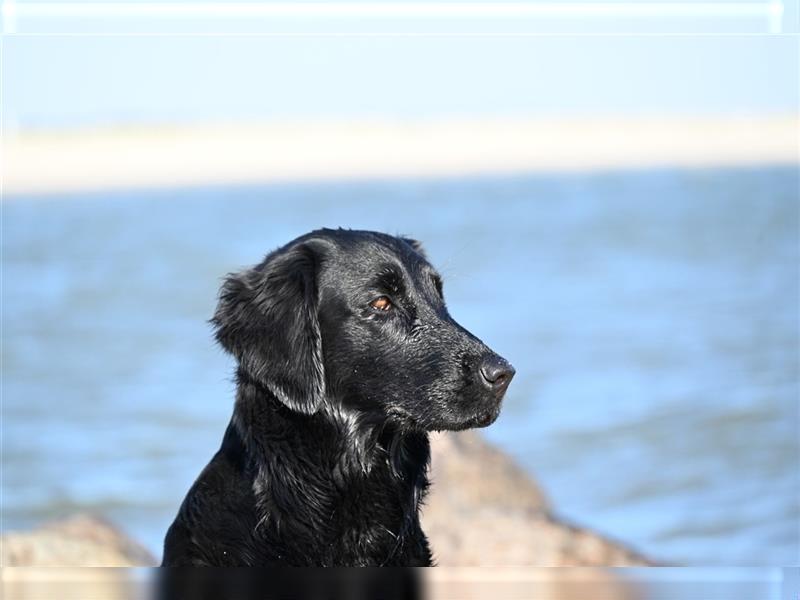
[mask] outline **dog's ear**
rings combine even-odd
[[[427,256],[425,252],[421,242],[417,241],[417,240],[406,237],[401,236],[398,238],[407,244],[416,252],[420,255],[427,260]]]
[[[318,314],[317,270],[322,259],[320,245],[309,242],[302,242],[273,252],[259,265],[252,269],[228,276],[221,289],[218,307],[211,321],[216,328],[216,338],[221,346],[236,357],[242,370],[256,381],[267,387],[278,399],[294,410],[309,414],[318,411],[325,395],[325,379]]]

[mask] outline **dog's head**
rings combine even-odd
[[[339,230],[323,230],[310,233],[269,254],[257,267],[228,277],[222,288],[219,305],[213,319],[219,343],[239,360],[239,368],[292,409],[311,415],[323,408],[351,411],[410,430],[454,430],[488,425],[496,419],[504,395],[515,369],[452,319],[444,303],[441,278],[427,261],[417,241],[371,232]]]

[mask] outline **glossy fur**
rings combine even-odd
[[[489,425],[496,417],[514,369],[449,317],[442,295],[441,281],[415,241],[377,233],[345,230],[319,230],[302,237],[269,254],[257,267],[226,278],[213,321],[218,342],[238,359],[236,404],[221,447],[190,489],[166,537],[163,565],[272,566],[431,565],[431,552],[419,522],[419,508],[428,486],[429,432]],[[390,300],[389,309],[374,308],[376,297]]]

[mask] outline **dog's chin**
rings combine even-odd
[[[486,412],[481,414],[475,419],[473,427],[477,428],[481,428],[486,427],[490,425],[496,421],[499,416],[500,412],[500,408],[499,403],[497,407]]]
[[[481,428],[487,427],[496,421],[500,413],[500,407],[498,403],[498,406],[480,413],[469,419],[468,419],[460,429]]]
[[[385,417],[389,423],[401,431],[414,432],[459,431],[469,429],[487,427],[496,421],[501,411],[503,396],[484,399],[472,405],[472,410],[454,411],[433,411],[426,414],[415,416],[406,408],[398,404],[392,406],[386,410]]]
[[[494,405],[483,409],[462,418],[451,418],[437,424],[432,430],[437,431],[460,431],[469,429],[482,428],[489,426],[496,421],[500,413],[501,403],[499,401]]]

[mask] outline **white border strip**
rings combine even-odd
[[[392,17],[425,18],[542,17],[575,18],[618,17],[706,17],[710,18],[727,17],[739,18],[770,17],[783,14],[783,3],[779,1],[761,2],[487,2],[205,2],[104,2],[50,3],[5,1],[3,5],[3,13],[11,8],[17,18],[54,18],[100,17],[107,18],[143,17],[194,17],[207,18],[276,17]]]
[[[545,17],[567,19],[643,18],[648,19],[665,18],[743,19],[762,18],[767,20],[770,32],[777,33],[781,31],[784,6],[781,0],[770,0],[766,2],[488,2],[369,2],[135,2],[21,2],[6,0],[2,4],[3,32],[14,33],[19,19],[42,19],[59,18],[68,19],[99,18],[106,19],[151,18],[171,19],[188,18],[212,19],[251,18],[401,18],[422,19],[539,18]]]

